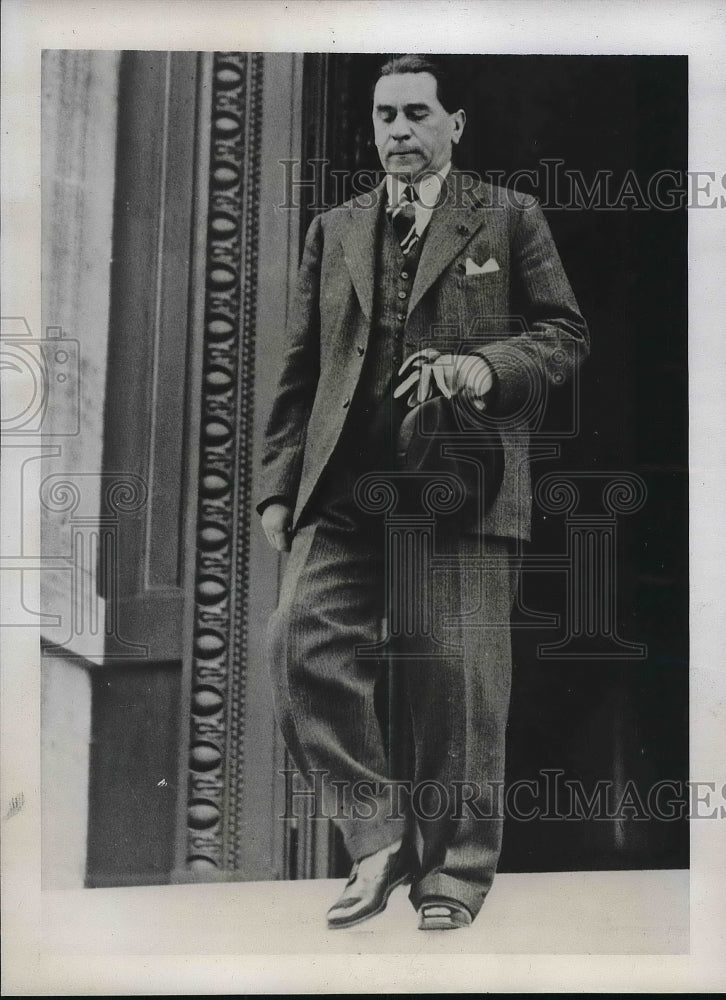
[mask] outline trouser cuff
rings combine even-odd
[[[469,910],[473,918],[477,915],[485,899],[488,889],[453,877],[444,873],[431,873],[418,880],[412,885],[409,896],[414,907],[418,909],[423,899],[429,896],[440,896],[449,898],[462,904]]]

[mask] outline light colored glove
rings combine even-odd
[[[486,407],[485,397],[493,386],[493,374],[487,362],[478,355],[466,355],[442,354],[434,349],[426,348],[408,357],[399,370],[399,377],[409,373],[394,391],[394,398],[398,398],[410,392],[407,402],[411,407],[430,398],[438,390],[446,399],[460,393],[469,398],[475,407],[483,411]]]

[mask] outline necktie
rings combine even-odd
[[[398,203],[391,211],[391,221],[404,255],[409,254],[417,244],[419,237],[416,231],[415,206],[416,195],[413,185],[407,184]]]

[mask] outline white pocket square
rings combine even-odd
[[[471,258],[466,258],[466,275],[476,275],[496,272],[499,270],[499,266],[495,258],[491,257],[481,265],[479,265]]]

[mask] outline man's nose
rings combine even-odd
[[[399,113],[391,124],[390,132],[393,139],[398,140],[408,137],[410,134],[410,124],[405,114]]]

